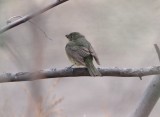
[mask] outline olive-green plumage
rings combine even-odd
[[[71,62],[79,66],[80,65],[86,66],[88,70],[90,75],[93,76],[101,76],[101,73],[97,70],[93,64],[93,57],[97,63],[97,64],[101,64],[99,62],[99,60],[93,48],[89,42],[85,39],[84,35],[81,34],[77,32],[73,32],[68,35],[65,36],[69,39],[69,41],[66,46],[65,49],[69,59]]]

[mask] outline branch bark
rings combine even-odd
[[[40,80],[38,79],[33,79],[38,77],[37,76],[37,75],[44,76],[39,78],[42,78],[40,79],[56,78],[73,77],[86,76],[90,76],[86,68],[65,68],[63,69],[49,69],[41,70],[37,72],[27,72],[9,73],[4,73],[0,75],[0,83],[5,82],[10,82],[25,81]],[[160,66],[152,66],[154,67],[138,68],[120,68],[116,67],[110,68],[99,68],[97,69],[101,72],[102,76],[111,76],[128,77],[141,77],[149,75],[155,75],[160,73]]]
[[[26,22],[34,17],[43,13],[50,9],[55,7],[63,3],[69,1],[67,0],[56,0],[58,1],[44,8],[34,12],[35,13],[33,13],[29,15],[27,15],[15,21],[10,23],[6,26],[2,27],[0,30],[0,34],[3,33],[8,30],[14,27]]]

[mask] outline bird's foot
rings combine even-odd
[[[66,67],[66,70],[72,70],[73,73],[73,66],[76,64],[74,64],[68,67]]]
[[[76,64],[74,64],[70,66],[67,68],[70,69]]]

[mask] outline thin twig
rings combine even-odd
[[[52,40],[42,28],[38,25],[30,20],[27,21],[32,24],[38,29],[39,29],[40,33],[41,31],[47,39]],[[15,22],[15,18],[17,21],[17,17],[19,19],[24,17],[20,16],[12,16],[14,17],[10,17],[7,21],[6,23],[9,24],[13,22],[14,20]]]
[[[154,46],[156,50],[159,60],[160,62],[160,50],[157,44],[154,44]]]
[[[27,21],[38,15],[39,15],[45,12],[50,9],[55,7],[63,3],[69,1],[67,0],[56,0],[58,1],[44,8],[34,12],[35,13],[32,13],[29,15],[24,16],[21,18],[13,22],[8,24],[8,25],[1,28],[0,30],[0,34],[14,27],[26,22]]]
[[[28,21],[31,23],[39,29],[39,31],[41,31],[47,39],[52,40],[54,40],[52,38],[48,36],[48,35],[40,26],[35,23],[31,21]]]

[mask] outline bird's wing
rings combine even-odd
[[[94,58],[98,65],[100,65],[100,63],[96,53],[91,45],[90,44],[89,49],[90,53]]]
[[[67,55],[76,61],[83,65],[85,65],[84,58],[85,57],[89,55],[90,55],[90,53],[88,49],[84,47],[75,45],[71,45],[67,44],[65,50],[66,48],[66,51]]]

